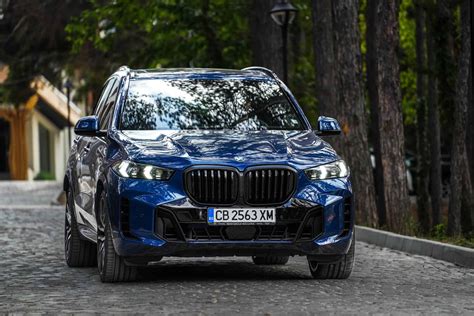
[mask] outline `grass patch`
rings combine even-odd
[[[446,224],[440,224],[435,226],[431,234],[427,236],[422,237],[432,240],[441,242],[470,248],[474,248],[474,233],[472,232],[464,235],[452,237],[446,235]]]

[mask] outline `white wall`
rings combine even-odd
[[[40,171],[40,150],[39,127],[39,123],[51,133],[51,143],[52,151],[50,155],[51,157],[51,165],[55,175],[56,180],[62,181],[65,173],[66,163],[69,153],[67,138],[67,128],[61,130],[55,126],[52,122],[39,112],[34,110],[27,123],[28,151],[29,155],[28,172],[28,180],[33,180]],[[74,137],[73,131],[71,136]]]

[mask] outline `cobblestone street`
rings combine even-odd
[[[0,200],[0,277],[0,312],[81,312],[195,314],[311,314],[320,312],[333,313],[452,313],[474,314],[474,271],[426,257],[416,256],[377,247],[363,243],[356,243],[356,262],[351,279],[338,281],[318,281],[311,279],[305,258],[294,256],[286,266],[266,267],[253,265],[250,258],[165,258],[157,267],[143,271],[141,282],[116,284],[101,284],[96,268],[71,269],[67,267],[63,259],[63,207],[46,205],[48,193],[39,190],[41,197],[37,206],[14,206],[10,195],[9,203]],[[54,186],[50,191],[52,197],[58,194]]]

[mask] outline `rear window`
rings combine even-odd
[[[297,130],[304,129],[301,119],[293,106],[276,82],[272,80],[212,79],[136,79],[131,81],[126,100],[121,115],[121,130],[156,130],[223,129],[250,130]]]

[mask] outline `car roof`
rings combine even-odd
[[[248,69],[239,70],[229,69],[205,68],[159,68],[155,69],[130,69],[130,75],[131,79],[219,79],[262,80],[274,80],[269,74],[259,70],[253,69],[252,70]]]

